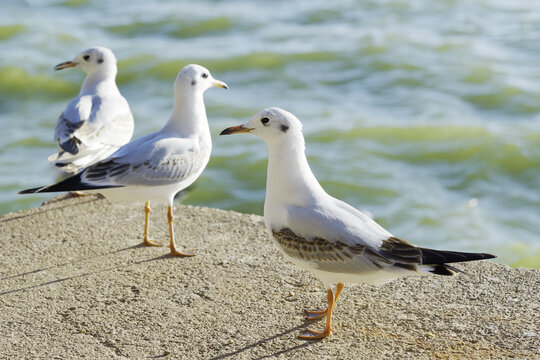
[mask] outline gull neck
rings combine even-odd
[[[305,153],[305,143],[301,134],[297,137],[286,137],[280,141],[272,142],[268,144],[269,153],[268,164],[266,202],[270,204],[274,203],[302,206],[315,203],[318,195],[326,193],[318,182],[310,168]]]
[[[210,136],[209,127],[207,119],[203,96],[203,92],[184,91],[184,92],[175,92],[175,101],[172,113],[170,119],[164,127],[164,130],[169,131],[175,131],[183,137],[191,137]]]
[[[99,71],[94,72],[87,75],[81,87],[80,94],[78,95],[84,95],[107,92],[108,91],[114,91],[119,92],[115,82],[116,75],[117,71],[115,66],[114,68],[105,68]]]

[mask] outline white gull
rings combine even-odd
[[[55,66],[55,70],[61,70],[67,68],[76,68],[84,71],[87,75],[81,87],[79,95],[70,102],[59,117],[55,130],[55,140],[58,146],[58,152],[50,156],[49,160],[62,170],[68,172],[75,172],[109,156],[132,138],[134,127],[133,117],[127,101],[121,94],[116,84],[115,80],[117,73],[117,59],[110,49],[103,47],[94,47],[80,53],[73,60],[64,62]]]
[[[222,131],[221,135],[240,133],[250,133],[264,140],[268,147],[268,167],[264,215],[267,231],[286,258],[301,268],[311,272],[323,281],[327,289],[328,309],[307,311],[307,319],[327,318],[325,329],[321,331],[308,330],[298,337],[308,340],[322,339],[330,335],[332,311],[345,283],[357,283],[380,284],[403,276],[428,274],[453,275],[457,269],[447,263],[488,259],[496,256],[488,254],[433,250],[415,246],[394,236],[366,215],[348,204],[327,194],[316,179],[310,168],[305,155],[305,144],[302,132],[302,123],[292,114],[279,108],[269,108],[261,111],[245,124],[228,128]],[[338,284],[335,294],[331,288],[331,284]]]
[[[148,239],[149,214],[150,212],[149,201],[167,202],[171,254],[181,256],[193,256],[193,252],[181,252],[176,249],[173,228],[173,214],[172,207],[175,194],[192,184],[203,171],[209,161],[212,145],[203,97],[203,93],[211,87],[228,88],[225,83],[213,78],[209,71],[201,66],[192,64],[185,67],[179,72],[175,84],[175,101],[171,117],[163,128],[158,131],[134,140],[122,147],[106,159],[81,170],[77,174],[55,184],[21,191],[19,194],[72,191],[85,191],[103,194],[106,197],[116,201],[146,201],[145,208],[144,243],[148,245],[160,246]]]

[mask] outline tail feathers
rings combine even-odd
[[[121,185],[97,185],[87,184],[81,181],[81,176],[82,172],[75,175],[67,178],[55,184],[20,191],[18,194],[40,193],[51,192],[63,192],[72,191],[93,190],[109,188],[122,187]]]
[[[448,263],[464,262],[487,259],[496,258],[495,255],[483,253],[473,253],[449,251],[443,251],[423,248],[419,248],[422,253],[422,260],[423,266],[421,266],[422,271],[439,275],[450,276],[454,275],[457,272],[465,272],[455,267],[447,264]]]
[[[423,248],[419,248],[422,254],[422,263],[432,265],[442,265],[448,263],[464,262],[487,259],[496,258],[496,256],[491,254],[481,253],[455,252],[457,251],[446,251],[430,249]]]

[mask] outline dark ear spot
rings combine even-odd
[[[281,124],[280,128],[283,133],[284,131],[284,133],[288,131],[289,127],[289,126],[282,124]]]
[[[100,64],[104,62],[104,59],[102,58],[100,58],[96,61]]]
[[[197,83],[197,81],[196,80],[192,80],[191,84],[194,85],[198,84]]]

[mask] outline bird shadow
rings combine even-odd
[[[81,274],[74,276],[67,277],[53,280],[38,284],[28,286],[16,289],[0,292],[0,296],[20,292],[27,291],[33,289],[50,285],[63,282],[69,280],[80,278],[94,274],[106,272],[117,269],[117,267],[111,267],[102,270],[91,272]]]
[[[209,360],[217,360],[229,358],[234,358],[244,352],[257,347],[261,346],[270,341],[291,333],[297,331],[301,330],[305,325],[306,324],[299,325],[279,333],[253,343],[231,352],[216,356]],[[304,342],[287,348],[276,352],[271,354],[261,356],[253,359],[260,359],[273,358],[282,354],[289,353],[289,352],[308,347],[311,345],[309,341]]]
[[[115,266],[95,271],[53,280],[37,284],[0,292],[0,296],[29,290],[54,284],[95,274],[102,273],[137,264],[168,258],[177,258],[168,254],[159,256],[134,262],[130,262],[120,266]],[[130,246],[123,248],[110,251],[96,255],[92,257],[86,257],[69,261],[67,262],[33,270],[18,274],[1,278],[0,281],[22,277],[33,274],[35,274],[49,270],[75,264],[80,264],[89,261],[108,256],[113,254],[145,247],[147,247],[143,244],[138,244],[136,245]]]
[[[71,207],[78,206],[89,203],[97,201],[103,199],[97,196],[93,196],[86,200],[70,204],[62,204],[62,200],[68,199],[70,197],[66,197],[61,199],[54,199],[44,202],[43,205],[47,205],[47,208],[43,209],[44,208],[39,208],[39,213],[44,213],[60,209],[65,209]],[[5,223],[16,220],[34,216],[37,214],[33,211],[32,213],[14,216],[9,216],[5,219],[0,220],[0,223]],[[59,206],[54,204],[59,203]]]
[[[84,263],[84,262],[93,260],[98,258],[103,257],[117,253],[138,248],[145,247],[144,243],[131,246],[102,253],[101,253],[91,257],[87,257],[76,259],[59,264],[55,264],[50,266],[29,271],[22,273],[4,277],[0,279],[0,281],[7,280],[32,274],[36,274],[45,271],[70,265]]]

